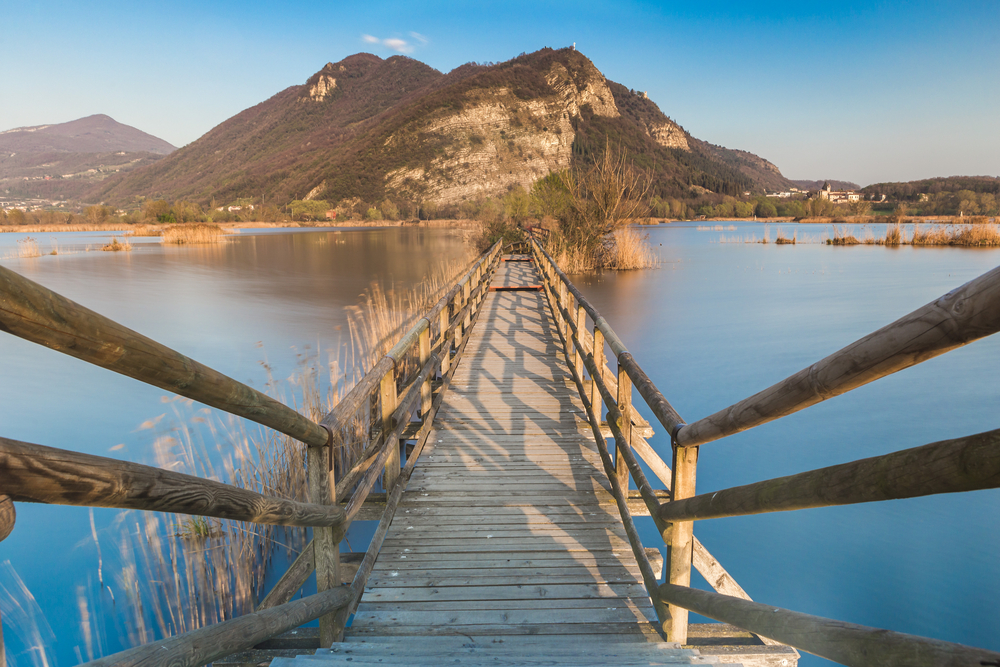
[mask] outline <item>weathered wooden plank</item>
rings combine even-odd
[[[134,463],[0,438],[0,477],[3,481],[4,492],[16,501],[162,511],[278,525],[321,526],[337,527],[344,523],[345,513],[340,507],[311,504],[270,497],[214,481]]]
[[[462,625],[463,634],[468,636],[489,635],[511,636],[526,635],[583,635],[587,636],[598,635],[618,636],[633,635],[650,637],[650,641],[659,641],[651,624],[631,623],[556,623],[548,624],[513,625],[505,624]],[[432,626],[418,625],[394,627],[390,634],[397,636],[408,635],[421,636],[455,636],[455,630],[449,626]],[[385,633],[375,628],[352,628],[352,633],[355,637],[376,636]]]
[[[531,576],[525,574],[488,576],[482,575],[455,576],[437,575],[424,577],[409,575],[405,578],[400,575],[393,577],[390,570],[385,577],[369,577],[369,587],[433,587],[437,588],[454,587],[478,587],[512,585],[522,586],[529,585],[540,585],[545,586],[569,584],[587,584],[596,582],[642,584],[641,577],[624,570],[595,573],[570,574],[545,572],[539,575]]]
[[[647,597],[645,590],[641,584],[593,583],[585,584],[522,586],[457,587],[403,588],[382,587],[366,590],[366,599],[375,601],[434,600],[479,600],[484,601],[514,599],[599,598],[610,600],[618,598]]]
[[[604,608],[608,607],[608,600],[601,598],[573,598],[571,599],[543,599],[494,601],[489,608],[498,610],[503,609],[517,610],[522,609],[540,610],[547,609],[563,609],[574,608],[581,609]],[[367,611],[388,611],[449,610],[453,611],[480,610],[484,607],[482,601],[426,601],[422,602],[364,602]],[[614,603],[620,606],[636,610],[652,610],[652,606],[647,599],[644,604],[639,599],[621,598]]]
[[[515,625],[592,622],[601,623],[621,623],[646,622],[650,620],[644,610],[625,606],[606,606],[602,608],[581,609],[571,608],[536,610],[532,609],[466,610],[459,614],[449,611],[419,610],[411,611],[358,611],[352,623],[352,628],[389,628],[405,625],[450,625],[457,628],[466,625],[508,624]]]

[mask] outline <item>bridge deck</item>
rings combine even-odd
[[[529,635],[604,635],[604,641],[656,642],[655,616],[611,496],[581,404],[542,291],[495,291],[488,294],[462,360],[435,421],[435,427],[404,494],[346,639],[351,642],[400,635],[457,635],[500,638]],[[536,285],[542,282],[531,262],[503,262],[492,285]]]

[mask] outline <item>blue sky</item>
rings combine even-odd
[[[837,178],[861,183],[958,174],[1000,175],[1000,2],[620,2],[616,3],[532,1],[463,3],[214,1],[158,3],[112,0],[83,3],[55,0],[0,0],[4,28],[0,57],[0,129],[65,121],[100,112],[179,145],[187,144],[236,113],[306,79],[326,63],[363,50],[385,57],[402,52],[444,72],[470,61],[499,61],[546,46],[576,45],[609,78],[648,94],[666,113],[696,137],[723,146],[751,151],[774,162],[789,178]]]

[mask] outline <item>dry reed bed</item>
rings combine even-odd
[[[889,226],[882,237],[876,237],[871,230],[866,229],[861,239],[834,225],[834,237],[825,241],[829,245],[878,245],[894,247],[903,245],[920,246],[1000,247],[1000,224],[989,222],[982,222],[977,224],[940,226],[924,230],[914,227],[911,235],[907,239],[907,231],[898,223]]]
[[[262,598],[269,565],[280,548],[289,560],[302,550],[309,536],[306,529],[277,527],[197,517],[121,512],[119,516],[118,557],[122,566],[115,582],[125,597],[116,604],[99,573],[100,593],[78,594],[82,631],[89,654],[102,640],[90,621],[95,612],[118,619],[132,646],[212,624],[250,612]],[[361,304],[349,311],[349,337],[323,365],[317,353],[307,350],[299,356],[298,369],[284,382],[276,381],[269,363],[261,361],[267,375],[266,391],[316,422],[332,410],[367,371],[441,297],[470,263],[465,259],[440,266],[418,285],[404,290],[373,283],[362,296]],[[267,495],[306,501],[308,496],[303,446],[287,436],[228,416],[220,418],[205,408],[184,419],[194,403],[176,397],[169,429],[154,442],[157,466],[226,482]],[[342,431],[343,445],[335,450],[335,466],[340,475],[352,467],[371,443],[367,440],[372,418],[370,409],[362,409]],[[399,364],[400,382],[405,385],[419,370],[413,357]],[[156,429],[166,415],[160,415],[139,428]],[[205,442],[214,443],[214,451]]]

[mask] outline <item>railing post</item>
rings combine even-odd
[[[557,301],[558,305],[557,312],[557,323],[560,329],[564,329],[565,325],[564,318],[562,312],[564,306],[566,302],[566,285],[562,280],[558,280],[559,285]]]
[[[397,407],[396,371],[394,367],[383,376],[380,386],[380,413],[382,428],[382,439],[388,439],[394,427],[393,415]],[[386,459],[383,485],[387,493],[391,491],[400,473],[400,458],[398,442],[387,442],[383,445],[390,448],[388,458]]]
[[[431,410],[432,396],[431,377],[434,373],[428,373],[427,378],[421,386],[421,397],[420,418],[422,422],[426,420]],[[418,348],[420,369],[423,369],[424,365],[430,360],[431,347],[430,342],[430,324],[422,331],[418,340]]]
[[[578,339],[582,344],[584,337],[586,318],[586,312],[582,305],[577,305],[577,329]],[[577,377],[583,379],[583,359],[582,350],[574,345],[574,350],[573,361],[576,369]]]
[[[632,437],[632,381],[623,367],[619,364],[618,375],[618,393],[617,400],[620,413],[620,422],[619,426],[625,441],[625,446],[630,446]],[[622,443],[616,443],[615,472],[623,493],[627,493],[629,486],[629,473],[625,458],[621,453]]]
[[[670,523],[667,551],[667,583],[686,587],[690,585],[693,548],[693,521]],[[672,501],[695,496],[696,471],[699,447],[678,447],[675,442],[673,448],[672,487]],[[669,605],[670,619],[667,629],[667,641],[687,643],[688,611],[675,605]]]
[[[593,332],[593,356],[594,366],[597,371],[601,372],[605,364],[604,351],[604,335],[595,321]],[[601,408],[603,400],[595,377],[591,377],[590,394],[590,401],[599,420],[601,416]]]
[[[458,349],[461,344],[464,334],[464,326],[463,321],[459,320],[456,324],[454,331],[453,346],[454,349]],[[454,298],[454,304],[453,313],[457,315],[462,310],[462,291],[459,289]]]
[[[471,318],[472,310],[470,300],[471,282],[471,278],[463,284],[462,295],[463,307],[469,306],[466,311],[463,322],[463,329],[467,331],[471,323]]]
[[[439,333],[441,341],[441,346],[440,363],[441,367],[440,372],[442,378],[446,375],[450,368],[451,354],[451,339],[446,337],[451,318],[449,305],[445,305],[441,310],[439,317]]]
[[[339,544],[334,537],[334,529],[329,527],[313,527],[313,548],[318,593],[340,586],[340,567]],[[319,447],[307,447],[307,467],[309,496],[312,503],[327,505],[333,504],[335,497],[335,486],[331,464],[331,447],[328,445]],[[321,647],[330,647],[334,642],[342,641],[345,619],[335,612],[320,617],[319,622]]]

